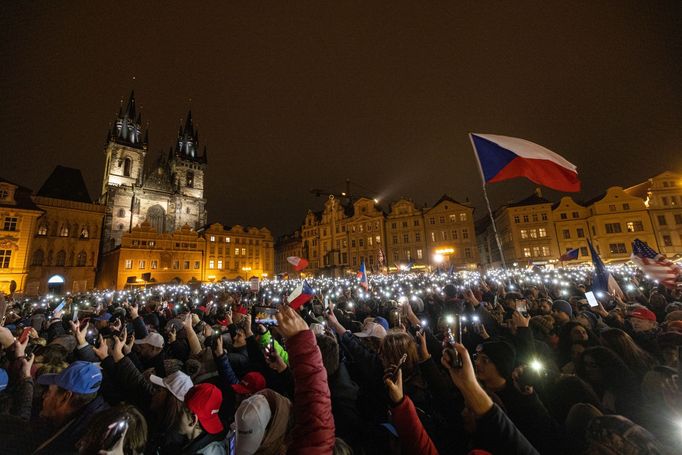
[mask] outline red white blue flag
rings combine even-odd
[[[561,156],[535,143],[519,138],[488,134],[469,133],[480,168],[485,183],[493,183],[519,177],[525,177],[533,182],[559,191],[570,192],[580,192],[580,182],[578,178],[577,167]]]
[[[368,280],[366,272],[365,263],[363,259],[361,262],[360,269],[357,274],[357,278],[360,280],[359,284],[367,290],[368,290],[369,286]]]
[[[645,273],[653,279],[670,288],[674,288],[678,278],[682,271],[679,266],[668,259],[663,255],[655,251],[644,242],[636,238],[632,244],[633,252],[630,259]]]
[[[288,297],[287,301],[290,307],[295,310],[299,309],[303,305],[309,301],[314,295],[313,289],[312,289],[305,279],[303,282],[298,285]]]

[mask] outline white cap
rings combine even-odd
[[[193,382],[189,376],[181,371],[177,371],[163,378],[152,374],[149,381],[158,386],[163,387],[170,391],[175,397],[184,402],[185,395],[189,389],[193,388]]]
[[[236,434],[236,455],[251,455],[257,452],[263,440],[267,427],[272,416],[269,404],[265,396],[259,394],[255,394],[241,402],[241,403],[235,414]]]
[[[142,344],[147,344],[159,348],[163,348],[164,344],[164,340],[162,336],[158,333],[154,332],[150,332],[147,337],[139,340],[135,340],[135,344],[141,345]]]
[[[361,338],[368,337],[374,337],[382,339],[387,335],[387,333],[383,326],[377,323],[371,322],[366,322],[361,332],[354,333],[354,335]]]

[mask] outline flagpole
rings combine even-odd
[[[485,177],[480,162],[473,139],[472,134],[469,132],[469,136],[476,160],[481,177],[482,181],[482,186],[484,198],[486,203],[492,225],[493,230],[500,255],[501,260],[503,268],[506,268],[506,264],[503,251],[501,242],[499,237],[489,199],[487,194]]]

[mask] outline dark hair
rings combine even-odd
[[[588,403],[601,410],[601,405],[599,399],[589,384],[579,377],[571,375],[566,375],[559,378],[556,382],[549,386],[548,390],[543,395],[542,399],[550,413],[560,424],[563,424],[572,406],[578,403]]]
[[[588,345],[593,346],[598,344],[592,331],[576,321],[568,321],[561,327],[559,335],[559,342],[558,346],[560,366],[564,365],[571,360],[571,347],[574,343],[571,338],[571,333],[574,328],[579,326],[584,328],[588,335]]]
[[[339,367],[339,346],[335,338],[326,334],[322,334],[316,336],[318,346],[322,355],[322,360],[328,376],[334,375],[337,371]]]
[[[597,394],[602,393],[608,389],[612,391],[623,399],[627,399],[628,395],[632,394],[632,399],[636,397],[638,387],[634,374],[617,354],[610,349],[602,346],[597,346],[586,349],[579,358],[576,367],[576,372],[579,377],[589,382],[586,376],[585,365],[585,358],[589,357],[593,359],[601,371],[603,381],[601,384],[591,384]]]
[[[638,377],[643,377],[646,372],[655,366],[656,362],[654,358],[635,343],[633,339],[625,331],[615,328],[609,328],[601,333],[601,337],[603,345],[613,350]]]
[[[72,394],[71,400],[71,404],[74,409],[80,409],[88,404],[94,400],[97,396],[98,392],[91,393],[87,394],[83,394],[69,391],[60,387],[58,387],[58,392],[63,395],[68,392]]]
[[[101,445],[109,430],[109,426],[113,423],[123,419],[127,420],[128,424],[128,428],[123,445],[123,451],[125,455],[143,453],[147,440],[148,433],[147,424],[144,417],[134,406],[124,404],[103,411],[94,415],[87,428],[86,432],[77,444],[80,453],[97,453],[102,449]]]

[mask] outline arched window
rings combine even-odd
[[[186,186],[190,188],[193,188],[194,184],[194,173],[190,171],[188,171],[186,175]]]
[[[47,223],[44,223],[40,225],[38,229],[38,236],[47,236],[48,232],[48,228]]]
[[[66,262],[66,252],[63,250],[61,250],[57,253],[56,258],[56,265],[59,266],[64,266]]]
[[[123,170],[124,176],[129,177],[131,176],[131,170],[132,162],[130,158],[125,158],[123,165]]]
[[[82,251],[78,253],[77,260],[77,264],[75,264],[79,267],[82,267],[86,265],[87,257],[87,255],[85,251]]]
[[[44,261],[44,253],[42,249],[39,249],[34,252],[32,259],[32,265],[37,266],[42,266]]]
[[[68,237],[69,235],[69,228],[68,224],[65,224],[61,227],[59,235],[62,237]]]
[[[149,208],[146,215],[146,221],[158,232],[163,233],[165,228],[165,211],[161,206],[157,204]]]
[[[89,237],[89,232],[87,226],[83,226],[80,233],[80,238],[83,239],[88,239]]]
[[[123,224],[119,224],[117,227],[119,231],[120,230],[122,231],[124,229],[124,225]]]
[[[118,217],[125,217],[126,215],[126,213],[125,209],[119,209],[118,212]]]

